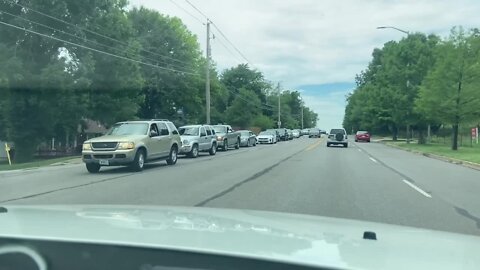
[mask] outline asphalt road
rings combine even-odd
[[[123,167],[102,168],[100,174],[89,174],[82,164],[59,166],[23,171],[0,173],[0,204],[100,204],[171,205],[250,209],[299,213],[403,225],[476,235],[480,235],[480,171],[391,148],[378,143],[350,143],[350,148],[334,147],[326,148],[324,139],[299,138],[293,141],[220,152],[215,157],[204,153],[196,159],[181,158],[175,166],[168,166],[163,162],[148,165],[143,172],[134,173]]]

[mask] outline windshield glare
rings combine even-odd
[[[180,135],[191,136],[197,136],[199,133],[199,128],[197,127],[180,127],[179,130]]]
[[[147,135],[149,125],[146,123],[121,123],[115,125],[111,128],[107,134],[108,135]]]
[[[214,129],[216,133],[226,133],[227,131],[227,127],[223,126],[214,126],[213,129]]]

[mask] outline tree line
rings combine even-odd
[[[202,55],[197,37],[189,31],[179,18],[168,16],[147,8],[129,8],[127,0],[90,0],[86,1],[68,0],[7,0],[0,3],[0,140],[14,142],[16,162],[22,162],[30,160],[41,143],[53,137],[62,140],[77,134],[79,125],[86,119],[96,120],[108,127],[118,121],[137,119],[168,118],[178,124],[205,122],[205,77],[206,59]],[[263,73],[244,64],[219,72],[213,64],[211,75],[212,123],[227,122],[235,126],[269,128],[276,126],[278,96],[280,94],[282,126],[292,128],[300,128],[300,109],[304,106],[304,123],[306,127],[316,125],[317,115],[302,103],[298,92],[290,90],[280,92],[274,84],[265,79]]]
[[[356,88],[347,98],[347,103],[343,125],[347,130],[370,130],[377,133],[390,133],[396,141],[400,129],[410,130],[415,129],[418,135],[418,143],[422,144],[426,143],[425,136],[428,126],[437,131],[439,127],[450,127],[452,131],[452,149],[457,151],[459,128],[463,126],[477,126],[480,121],[480,33],[478,29],[465,30],[461,27],[454,27],[448,37],[444,38],[434,35],[426,35],[422,33],[413,33],[399,41],[390,41],[384,44],[381,49],[374,49],[371,61],[366,69],[356,76]]]

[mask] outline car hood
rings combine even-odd
[[[273,135],[258,135],[257,138],[273,138]]]
[[[43,240],[54,240],[160,248],[261,259],[305,265],[349,269],[477,269],[480,264],[480,238],[471,236],[398,226],[366,222],[303,215],[242,210],[211,209],[205,208],[112,206],[7,206],[7,211],[0,212],[0,237]],[[377,240],[367,240],[362,238],[365,231],[371,231],[376,233]]]
[[[180,137],[182,141],[185,140],[194,141],[192,140],[197,140],[200,138],[197,136],[185,135],[181,135]]]
[[[216,132],[216,136],[222,137],[226,136],[226,133],[222,133]]]
[[[89,143],[96,142],[110,142],[129,141],[136,141],[141,140],[149,136],[145,135],[105,135],[103,136],[102,136],[90,139],[86,142],[91,142]]]

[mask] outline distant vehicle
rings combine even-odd
[[[291,129],[287,129],[288,139],[289,140],[293,140],[294,136],[293,135],[293,131]]]
[[[265,144],[265,143],[269,144],[273,144],[277,143],[277,136],[276,131],[272,131],[266,130],[268,131],[264,131],[260,132],[258,136],[257,135],[257,140],[259,144]]]
[[[299,138],[301,135],[300,134],[300,130],[296,129],[292,131],[294,139],[295,138]]]
[[[248,130],[241,130],[236,132],[240,133],[240,146],[244,146],[248,147],[252,146],[256,146],[256,136],[252,131]]]
[[[328,136],[327,143],[327,147],[330,147],[330,145],[343,145],[344,147],[348,147],[348,139],[347,134],[345,129],[341,128],[337,129],[331,129],[331,130]]]
[[[234,131],[230,125],[222,125],[218,124],[220,125],[214,125],[213,128],[215,131],[217,138],[217,148],[222,148],[223,151],[228,151],[229,147],[234,147],[235,149],[239,149],[240,147],[240,135],[238,132],[234,132]]]
[[[282,137],[280,132],[279,129],[267,129],[266,131],[274,133],[276,136],[276,141],[278,142],[282,140]]]
[[[316,128],[311,128],[313,129],[309,129],[309,138],[320,138],[321,136],[320,129]]]
[[[280,135],[280,140],[278,141],[284,141],[288,140],[288,133],[286,128],[280,128],[276,130],[278,131]]]
[[[182,145],[180,149],[180,154],[184,154],[190,157],[195,158],[199,155],[199,152],[209,152],[210,155],[215,155],[217,148],[216,134],[212,127],[208,125],[189,125],[187,126],[183,126],[178,129],[181,136]]]
[[[302,137],[304,135],[309,135],[309,129],[302,129],[301,132]]]
[[[166,160],[167,164],[174,165],[177,161],[177,155],[182,142],[178,131],[173,123],[167,120],[157,120],[155,119],[146,121],[127,121],[114,124],[112,128],[108,131],[106,135],[88,140],[83,143],[82,150],[82,159],[90,173],[97,173],[102,166],[109,166],[128,165],[135,171],[142,171],[145,163],[160,160]]]
[[[324,135],[325,135],[328,133],[324,130],[320,130],[320,133]]]
[[[369,135],[368,131],[357,131],[355,137],[355,142],[363,141],[370,142],[370,133]]]

